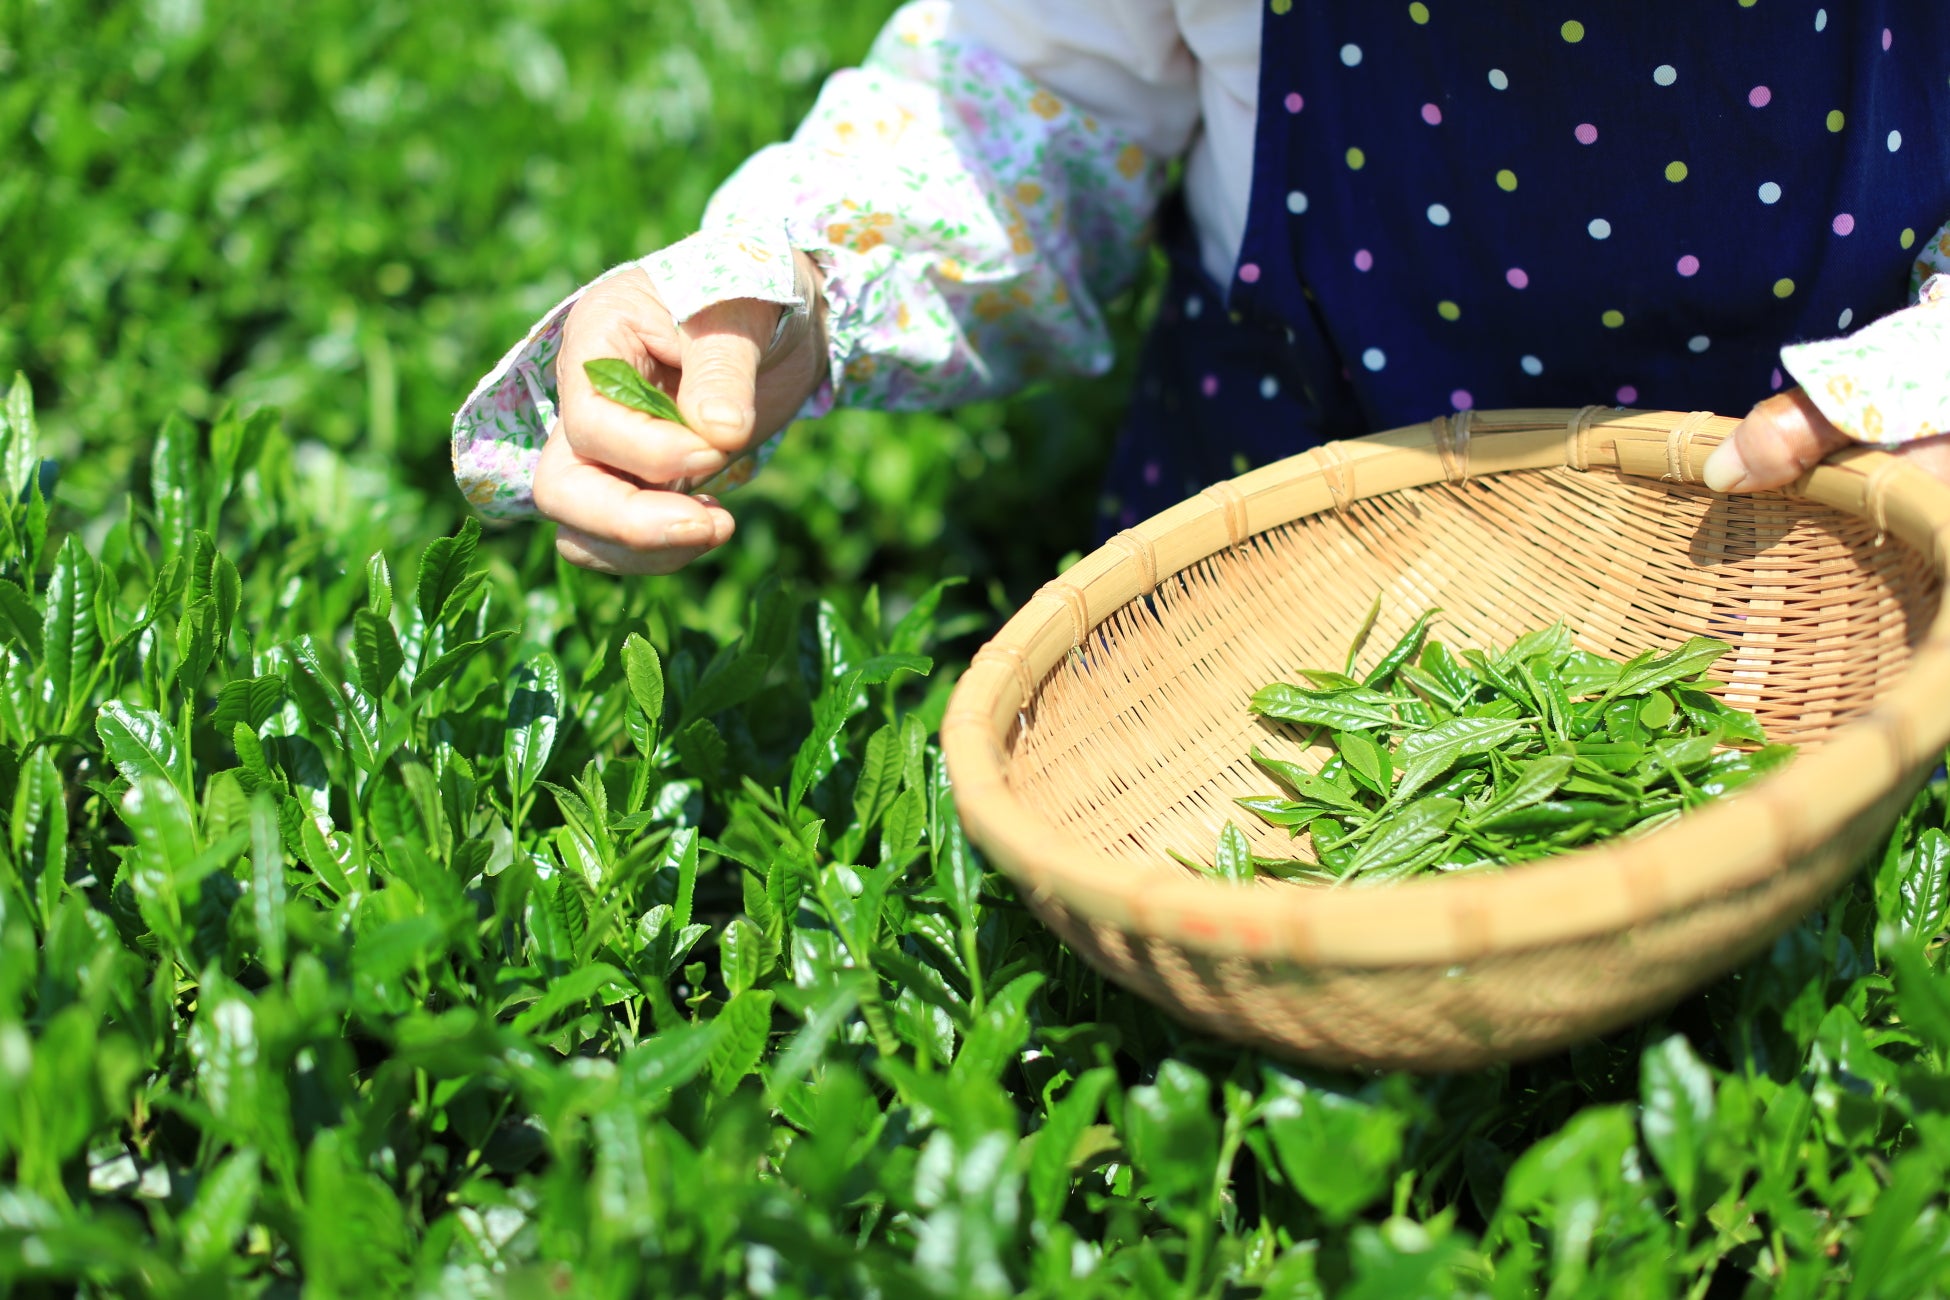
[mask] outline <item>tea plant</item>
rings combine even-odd
[[[531,557],[510,568],[469,526],[405,561],[346,548],[384,523],[318,491],[273,417],[167,423],[152,442],[151,487],[94,538],[51,530],[26,387],[13,388],[0,441],[0,764],[0,1277],[18,1292],[191,1296],[226,1289],[279,1294],[1519,1295],[1536,1293],[1921,1294],[1945,1281],[1950,985],[1930,952],[1950,902],[1945,786],[1921,793],[1876,869],[1749,967],[1657,1022],[1544,1062],[1448,1078],[1357,1077],[1297,1069],[1182,1031],[1079,965],[968,848],[931,735],[949,680],[928,657],[939,587],[899,617],[769,587],[724,643],[685,629],[662,583],[612,583]]]

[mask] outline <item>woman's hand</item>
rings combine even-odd
[[[680,326],[672,320],[649,276],[636,267],[592,285],[569,312],[556,365],[559,417],[536,468],[532,491],[538,513],[558,524],[557,550],[576,565],[617,574],[668,574],[728,540],[736,527],[731,515],[713,499],[673,489],[706,479],[789,422],[817,387],[827,365],[819,275],[809,259],[798,253],[800,289],[814,305],[810,313],[795,313],[774,345],[780,306],[747,298],[711,305]],[[674,398],[689,427],[654,418],[595,394],[583,363],[611,357],[624,359]]]
[[[1799,387],[1775,395],[1758,404],[1706,461],[1703,477],[1707,487],[1720,492],[1759,491],[1786,486],[1835,450],[1860,444],[1834,427]],[[1918,440],[1892,449],[1939,478],[1950,482],[1950,434]]]

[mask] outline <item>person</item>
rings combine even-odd
[[[1123,527],[1231,473],[1335,439],[1470,407],[1624,405],[1749,412],[1705,474],[1719,491],[1780,487],[1830,451],[1857,441],[1894,446],[1950,479],[1950,207],[1950,7],[1918,0],[1482,3],[1329,4],[1327,0],[919,0],[896,11],[860,68],[835,73],[791,141],[761,150],[717,190],[697,235],[605,274],[554,310],[481,382],[454,422],[456,479],[483,514],[551,518],[567,559],[614,573],[669,572],[730,539],[735,524],[714,493],[749,476],[782,428],[837,404],[933,408],[1000,394],[1053,370],[1101,374],[1112,360],[1101,303],[1131,281],[1155,238],[1171,268],[1103,503],[1103,527]],[[672,392],[686,424],[658,421],[595,395],[581,363],[622,356]]]

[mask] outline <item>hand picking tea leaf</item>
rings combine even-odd
[[[621,359],[607,358],[584,363],[584,370],[598,394],[622,405],[653,417],[689,427],[672,398],[643,377],[636,367]]]
[[[1272,682],[1253,694],[1250,708],[1263,717],[1303,728],[1306,745],[1325,738],[1334,754],[1316,773],[1253,749],[1252,758],[1281,788],[1235,801],[1270,826],[1308,837],[1312,858],[1246,857],[1241,832],[1228,822],[1217,872],[1187,856],[1173,855],[1202,872],[1239,880],[1242,869],[1317,883],[1384,883],[1423,873],[1492,869],[1655,829],[1708,799],[1733,791],[1786,761],[1791,747],[1768,744],[1755,717],[1708,694],[1703,676],[1731,647],[1699,637],[1665,653],[1646,651],[1622,663],[1575,648],[1563,624],[1527,633],[1502,650],[1453,652],[1427,636],[1437,610],[1429,610],[1362,675],[1354,671],[1375,617],[1365,619],[1343,669],[1300,669],[1300,682]]]

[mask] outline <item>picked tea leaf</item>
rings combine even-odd
[[[584,370],[598,394],[621,405],[656,418],[689,427],[672,398],[650,382],[629,362],[614,357],[584,362]]]
[[[1428,635],[1437,610],[1427,611],[1362,677],[1352,667],[1379,613],[1371,609],[1342,669],[1300,669],[1300,682],[1271,682],[1253,694],[1249,708],[1260,717],[1300,727],[1303,747],[1324,739],[1333,752],[1316,773],[1253,748],[1252,761],[1283,788],[1234,800],[1262,821],[1308,839],[1314,858],[1272,859],[1249,856],[1243,836],[1228,822],[1215,869],[1173,853],[1200,872],[1237,880],[1258,873],[1314,883],[1386,883],[1425,873],[1490,870],[1658,828],[1691,807],[1739,788],[1787,760],[1791,747],[1768,744],[1757,718],[1709,693],[1703,675],[1732,647],[1699,637],[1667,652],[1645,651],[1622,662],[1576,649],[1563,623],[1522,635],[1504,649],[1451,651]]]

